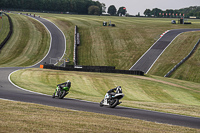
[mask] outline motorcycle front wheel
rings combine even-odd
[[[53,93],[52,98],[55,98],[55,93]]]
[[[100,103],[100,107],[102,107],[103,106],[104,98]]]
[[[118,104],[119,103],[119,99],[114,99],[110,101],[110,106],[111,108],[115,108]]]

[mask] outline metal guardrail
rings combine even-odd
[[[77,26],[75,26],[75,28],[74,33],[75,31],[74,36],[74,53],[73,60],[75,67],[77,63],[76,64],[77,60],[77,56],[75,55],[77,55],[77,51],[76,38]]]
[[[81,45],[80,44],[80,36],[78,32],[78,28],[79,27],[75,26],[74,35],[74,54],[73,58],[74,66],[77,66],[78,65],[77,61],[78,61],[77,57],[78,58],[77,54],[78,56],[77,50],[78,52],[77,46]]]
[[[43,68],[48,69],[60,70],[69,71],[75,71],[90,72],[106,73],[115,73],[124,74],[139,75],[144,76],[144,72],[140,71],[136,71],[124,70],[119,70],[114,68],[116,67],[108,66],[82,66],[66,65],[65,67],[57,66],[50,64],[47,64],[43,65]]]
[[[190,53],[180,62],[176,65],[175,64],[174,68],[173,68],[163,77],[168,77],[181,65],[189,58],[190,58],[193,53],[194,53],[200,42],[200,38]]]

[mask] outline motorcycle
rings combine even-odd
[[[63,99],[69,92],[69,87],[63,86],[61,89],[58,85],[55,91],[52,96],[52,98],[58,97],[59,99]]]
[[[107,92],[104,98],[100,103],[100,107],[107,106],[111,107],[109,108],[114,108],[118,105],[122,103],[123,102],[120,102],[118,101],[124,97],[124,93],[123,95],[122,91],[120,92],[118,91],[114,93],[115,92],[113,92],[109,94]]]

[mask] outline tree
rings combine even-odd
[[[77,4],[77,9],[76,9],[78,14],[87,14],[88,12],[89,5],[88,8],[87,6],[87,4],[88,3],[84,2],[84,0],[78,0],[76,6]],[[86,9],[85,7],[86,7],[87,7]]]
[[[140,12],[138,12],[138,14],[136,16],[140,17]]]
[[[88,9],[88,14],[91,15],[100,15],[100,8],[97,6],[90,6]]]
[[[96,1],[94,5],[98,6],[99,8],[99,15],[102,14],[102,3],[101,3],[98,1]]]
[[[93,12],[96,14],[102,14],[102,6],[105,11],[105,4],[98,2],[100,1],[86,0],[0,0],[0,9],[8,8],[17,9],[24,9],[42,11],[53,11],[58,12],[56,11],[63,12],[68,12],[82,14],[88,14],[88,10],[90,6],[95,6],[99,7],[99,10],[96,8],[97,11]],[[92,13],[91,11],[90,13]]]
[[[157,17],[159,16],[159,12],[160,13],[163,11],[161,9],[155,8],[152,10],[152,16],[153,14],[156,18]]]
[[[108,13],[113,16],[114,15],[116,15],[116,11],[117,11],[116,7],[113,5],[111,5],[108,9]]]
[[[120,15],[118,14],[125,15],[127,11],[125,7],[120,7],[117,14]]]
[[[151,10],[149,9],[147,9],[144,11],[144,15],[150,17],[151,15]]]

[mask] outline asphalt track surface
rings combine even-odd
[[[138,70],[142,71],[147,74],[156,61],[164,51],[178,35],[184,32],[195,31],[200,31],[200,29],[174,29],[176,30],[171,30],[169,31],[165,34],[149,48],[145,54],[128,70]]]
[[[138,119],[155,122],[160,123],[164,123],[174,125],[176,125],[200,129],[200,118],[191,117],[179,115],[170,114],[144,110],[124,107],[120,106],[115,107],[117,108],[100,107],[98,102],[97,103],[66,98],[62,99],[54,99],[50,96],[29,91],[22,88],[20,88],[14,85],[9,81],[9,77],[12,72],[21,69],[25,69],[20,67],[19,67],[16,67],[12,68],[0,68],[0,97],[1,99],[5,99],[17,101],[33,103],[51,106],[65,108],[74,110],[91,112],[104,114],[120,116],[125,117]],[[65,38],[61,32],[55,25],[50,22],[46,20],[41,18],[36,18],[40,21],[48,28],[51,33],[52,37],[51,49],[50,50],[48,54],[41,62],[36,65],[32,66],[33,67],[37,67],[41,64],[45,62],[49,63],[49,57],[60,57],[62,56],[64,51],[62,51],[65,46]]]

